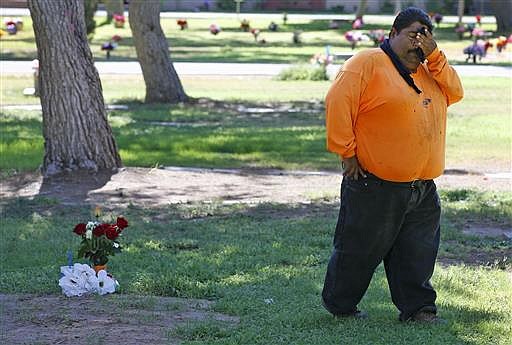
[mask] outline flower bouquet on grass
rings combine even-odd
[[[183,30],[188,28],[188,23],[186,19],[178,19],[177,22],[177,24],[180,28],[180,30]]]
[[[66,296],[80,296],[95,293],[102,295],[109,293],[113,293],[119,285],[117,281],[106,271],[106,267],[109,257],[117,253],[121,252],[121,246],[119,242],[119,238],[126,227],[128,227],[128,223],[126,219],[118,216],[115,223],[103,223],[98,221],[100,214],[99,208],[96,208],[95,214],[97,220],[86,223],[79,223],[74,227],[73,232],[82,238],[78,252],[78,258],[85,258],[90,260],[91,265],[78,263],[72,264],[72,255],[70,251],[68,258],[69,262],[67,266],[61,266],[61,277],[59,280],[59,285]]]
[[[121,246],[119,241],[119,237],[124,229],[129,226],[126,219],[118,216],[116,222],[112,224],[108,223],[102,223],[98,221],[91,221],[86,224],[82,223],[77,224],[74,229],[73,232],[82,238],[78,252],[78,258],[85,258],[91,261],[92,266],[104,266],[107,264],[109,257],[121,252]],[[97,213],[97,218],[99,218],[99,214]]]
[[[113,14],[113,16],[114,26],[117,28],[124,28],[125,22],[125,18],[123,14]]]

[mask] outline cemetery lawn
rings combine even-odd
[[[128,110],[110,110],[109,116],[123,161],[126,166],[152,167],[159,166],[183,166],[221,168],[257,168],[335,170],[339,168],[339,163],[335,156],[325,151],[325,136],[323,99],[331,82],[304,81],[285,82],[262,78],[183,78],[184,87],[189,95],[199,99],[193,104],[171,106],[165,105],[145,105],[140,102],[144,96],[144,85],[141,76],[101,76],[107,104],[128,105]],[[511,153],[510,78],[464,77],[465,99],[449,108],[447,136],[447,168],[481,172],[496,172],[509,170]],[[33,171],[42,163],[43,147],[40,111],[4,109],[0,113],[0,147],[1,151],[0,170],[4,176],[14,172]],[[31,76],[19,77],[2,75],[2,104],[38,103],[38,99],[20,96],[23,88],[31,83]],[[119,84],[127,85],[121,90]]]
[[[40,343],[42,334],[54,344],[73,336],[90,343],[140,344],[139,335],[148,343],[219,344],[415,344],[505,344],[512,338],[512,288],[511,271],[512,244],[502,237],[480,237],[462,232],[469,228],[511,229],[512,193],[507,191],[480,191],[464,188],[448,188],[440,191],[443,207],[442,242],[433,282],[437,289],[440,313],[449,323],[442,325],[400,324],[389,295],[382,266],[378,268],[360,307],[371,315],[367,321],[333,319],[320,305],[320,295],[338,209],[337,188],[330,195],[302,202],[246,204],[211,198],[206,185],[188,192],[200,194],[204,201],[152,206],[137,198],[121,204],[112,199],[103,206],[106,218],[122,214],[131,222],[122,239],[125,251],[109,260],[109,270],[121,284],[118,295],[83,298],[63,298],[57,284],[59,267],[66,263],[66,251],[78,248],[79,240],[71,231],[76,223],[90,220],[92,205],[82,199],[69,201],[40,191],[31,197],[1,198],[0,207],[0,300],[3,310],[12,310],[13,302],[21,307],[2,316],[11,329],[23,329],[25,339]],[[128,105],[128,110],[114,110],[108,113],[124,163],[129,166],[158,167],[163,165],[232,168],[269,168],[332,171],[339,168],[336,156],[325,152],[323,98],[330,82],[280,82],[268,79],[208,78],[183,78],[188,95],[199,98],[195,103],[175,106],[142,104],[144,86],[141,77],[102,77],[107,104]],[[463,78],[466,91],[465,101],[449,109],[448,166],[480,171],[506,168],[510,161],[510,83],[508,78]],[[0,115],[1,181],[31,175],[42,162],[41,111],[3,109]],[[32,79],[2,76],[2,104],[23,104],[28,102],[18,94]],[[228,174],[224,186],[230,187]],[[59,196],[66,197],[67,188]]]
[[[109,270],[121,284],[116,295],[100,297],[63,298],[57,284],[60,266],[66,264],[66,251],[78,248],[79,240],[71,231],[76,223],[90,220],[92,205],[83,200],[65,200],[43,192],[29,197],[1,198],[0,203],[0,303],[2,311],[1,337],[12,336],[11,330],[23,330],[23,336],[7,339],[32,343],[122,343],[127,345],[144,343],[223,344],[291,344],[298,345],[379,344],[508,345],[512,336],[512,243],[504,237],[480,237],[462,230],[479,228],[506,229],[512,228],[512,191],[480,191],[459,187],[439,190],[443,206],[441,246],[433,282],[437,290],[440,313],[448,322],[439,326],[397,322],[397,312],[391,302],[382,265],[378,268],[360,307],[371,315],[367,320],[335,320],[320,305],[320,295],[338,210],[338,199],[332,195],[303,202],[246,204],[224,202],[199,189],[189,193],[204,193],[204,201],[149,206],[137,198],[126,204],[112,200],[103,207],[106,218],[122,214],[131,222],[122,239],[124,252],[110,259]],[[175,166],[258,169],[339,170],[337,157],[325,151],[323,98],[331,82],[282,82],[265,78],[182,78],[187,93],[198,100],[188,105],[143,105],[144,84],[141,76],[101,76],[106,103],[129,108],[109,111],[109,117],[124,164],[131,167]],[[331,44],[333,51],[350,49],[343,35],[350,25],[345,22],[340,30],[327,30],[327,21],[291,22],[276,33],[263,31],[259,37],[268,40],[265,45],[256,43],[250,33],[240,32],[237,21],[224,19],[216,22],[225,30],[215,37],[206,32],[211,20],[189,20],[190,30],[179,31],[174,18],[161,20],[175,61],[304,63]],[[463,77],[466,99],[448,109],[447,168],[478,172],[506,171],[510,169],[511,145],[511,87],[509,78]],[[1,108],[0,113],[0,183],[34,173],[42,161],[41,111]],[[36,50],[29,16],[24,18],[25,30],[17,35],[2,37],[1,59],[34,59]],[[99,46],[116,33],[124,37],[112,59],[136,60],[129,27],[117,30],[110,25],[98,27],[90,46],[97,61],[106,59]],[[32,85],[32,77],[1,75],[0,105],[39,104],[38,99],[21,97],[22,89]],[[468,39],[458,42],[451,27],[442,23],[437,32],[440,45],[453,62],[464,63],[463,48],[472,42]],[[303,45],[294,46],[290,39],[294,30],[302,30]],[[269,22],[255,20],[252,25],[264,30]],[[367,25],[367,29],[389,29],[389,25]],[[495,25],[485,25],[485,30],[493,30]]]
[[[337,200],[314,200],[308,204],[242,204],[226,205],[219,202],[177,204],[158,207],[144,207],[135,200],[132,206],[119,208],[112,204],[104,210],[107,218],[121,213],[131,222],[123,237],[124,252],[109,259],[109,269],[121,284],[119,293],[113,296],[82,298],[59,298],[58,268],[66,263],[66,250],[78,248],[79,238],[70,232],[76,223],[90,219],[92,205],[74,205],[44,196],[3,200],[1,205],[0,250],[0,296],[4,302],[16,298],[21,312],[4,314],[12,328],[24,327],[24,339],[37,339],[36,326],[44,321],[46,340],[61,340],[71,326],[75,331],[74,336],[82,339],[94,336],[95,341],[109,341],[109,315],[116,320],[116,330],[128,329],[131,333],[117,335],[115,339],[127,344],[135,344],[132,336],[143,336],[145,327],[152,327],[153,336],[160,335],[163,343],[179,340],[186,344],[362,344],[496,344],[507,345],[512,336],[512,316],[511,243],[500,238],[481,238],[461,233],[463,220],[510,228],[512,216],[512,193],[482,192],[459,189],[440,191],[443,204],[442,242],[433,282],[437,290],[440,313],[449,323],[441,325],[403,324],[398,322],[396,310],[391,302],[382,265],[378,268],[360,307],[371,315],[367,320],[335,320],[320,305],[320,295],[326,266],[329,258],[338,205]],[[190,309],[195,310],[197,318],[189,319]],[[106,319],[102,327],[96,320]]]
[[[350,44],[343,35],[352,28],[350,22],[343,22],[337,30],[328,29],[329,20],[295,20],[285,25],[280,24],[278,32],[270,32],[267,28],[271,20],[251,19],[251,25],[261,31],[257,43],[250,32],[243,32],[240,28],[240,23],[235,19],[221,18],[217,20],[211,19],[188,19],[189,29],[181,31],[176,23],[176,19],[162,18],[161,25],[169,43],[172,60],[176,62],[235,62],[258,63],[307,63],[314,54],[325,54],[325,46],[330,46],[332,52],[351,50]],[[136,54],[128,22],[122,29],[115,29],[113,25],[102,25],[105,17],[96,17],[97,26],[96,31],[90,42],[90,46],[95,60],[106,60],[106,53],[100,50],[102,44],[110,40],[114,34],[123,37],[118,46],[111,54],[111,60],[136,60]],[[25,29],[14,35],[6,35],[2,37],[0,59],[5,60],[31,60],[37,57],[31,17],[22,17]],[[468,34],[463,40],[459,40],[454,30],[453,24],[441,23],[435,34],[439,45],[449,58],[451,63],[465,64],[466,57],[463,53],[463,48],[472,44]],[[512,65],[506,53],[498,54],[495,48],[490,48],[488,56],[481,61],[486,64]],[[362,32],[378,29],[388,32],[392,22],[366,24]],[[208,26],[214,22],[219,24],[223,31],[215,36],[209,33]],[[293,44],[292,39],[293,31],[301,31],[301,44]],[[354,52],[374,46],[372,42],[360,42]],[[496,30],[496,24],[485,24],[481,27],[488,32]],[[267,43],[259,43],[263,38]]]

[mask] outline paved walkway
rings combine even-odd
[[[182,62],[177,62],[173,64],[179,75],[189,76],[198,75],[248,76],[275,76],[282,70],[291,66],[290,64],[273,64],[251,63],[204,63]],[[461,76],[481,76],[504,77],[512,78],[512,67],[502,66],[476,65],[455,65],[454,67]],[[142,74],[139,63],[135,61],[124,61],[122,62],[96,62],[95,64],[100,74]],[[32,73],[32,61],[0,61],[0,72],[2,75],[9,74],[17,74]],[[334,75],[340,66],[335,64],[328,66],[328,75]]]

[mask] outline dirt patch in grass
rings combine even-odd
[[[287,218],[318,216],[336,217],[341,178],[341,172],[299,172],[251,169],[238,170],[186,169],[178,168],[164,169],[126,168],[116,173],[80,174],[64,175],[44,180],[38,173],[16,174],[0,181],[0,199],[6,204],[20,197],[26,200],[37,198],[47,198],[46,207],[57,208],[73,205],[101,205],[106,208],[123,208],[132,205],[143,207],[189,207],[199,204],[198,213],[188,212],[194,218],[211,216],[205,204],[231,205],[236,208],[238,204],[251,205],[242,211],[253,217],[274,217]],[[214,312],[210,301],[147,296],[114,295],[73,298],[51,295],[10,295],[0,294],[0,307],[2,314],[0,342],[6,344],[179,344],[181,338],[200,341],[205,334],[215,338],[226,334],[239,323],[239,318]],[[439,257],[441,264],[466,264],[503,266],[506,270],[508,263],[502,259],[512,257],[510,246],[489,251],[476,250],[472,245],[464,248],[465,252],[452,256],[447,253]],[[472,188],[482,190],[510,191],[510,180],[489,179],[480,174],[449,174],[441,177],[435,181],[440,189]],[[467,231],[489,233],[488,229],[476,228],[474,223]],[[193,324],[199,324],[196,331]]]
[[[472,225],[468,225],[463,228],[462,232],[467,235],[475,236],[480,237],[489,237],[501,239],[506,240],[512,240],[512,229],[508,228],[504,228],[482,225],[474,224]]]
[[[512,247],[509,246],[508,248],[504,248],[488,250],[484,250],[480,248],[459,248],[459,251],[455,254],[450,254],[442,253],[438,256],[437,261],[444,266],[459,265],[461,264],[469,266],[481,266],[509,271],[510,273],[512,270]],[[442,244],[445,245],[449,245],[450,240]]]
[[[85,204],[98,204],[110,207],[125,207],[131,204],[148,207],[193,202],[220,202],[224,204],[249,203],[307,203],[325,198],[330,199],[339,197],[341,178],[341,172],[323,172],[289,171],[262,169],[212,169],[178,168],[156,169],[129,167],[115,173],[103,172],[94,174],[78,173],[45,179],[38,173],[19,174],[0,180],[0,198],[5,199],[20,197],[31,198],[37,196],[57,199],[60,203],[76,205]],[[490,179],[482,175],[474,174],[448,174],[436,179],[436,183],[440,189],[455,188],[472,188],[483,190],[510,191],[511,181],[507,179]]]
[[[164,297],[147,297],[128,295],[115,295],[76,297],[68,298],[63,296],[22,294],[12,295],[0,294],[0,304],[2,312],[1,339],[3,344],[123,344],[127,345],[154,344],[179,344],[180,340],[175,331],[192,323],[205,322],[214,322],[219,327],[230,329],[238,326],[239,318],[211,311],[212,302],[204,300],[184,299]]]

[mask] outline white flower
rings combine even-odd
[[[113,247],[115,248],[119,248],[120,245],[118,244],[120,243],[114,242],[113,243]]]
[[[92,234],[93,234],[92,230],[88,229],[87,228],[85,235],[87,240],[88,239],[92,239]]]
[[[59,286],[61,286],[63,293],[67,296],[81,296],[85,294],[94,293],[99,290],[99,281],[95,274],[94,270],[90,266],[83,264],[75,263],[73,267],[65,266],[61,266],[61,274],[63,275],[59,280]]]
[[[85,264],[75,263],[73,267],[65,266],[60,267],[62,276],[59,280],[59,286],[61,286],[63,292],[67,297],[78,296],[95,293],[102,295],[110,293],[114,293],[119,284],[116,280],[108,276],[106,270],[99,270],[97,277],[94,270],[90,266]]]
[[[114,293],[117,285],[118,285],[117,281],[107,275],[107,272],[104,270],[100,270],[98,273],[98,279],[99,283],[98,292],[101,296],[102,295],[109,293]]]

